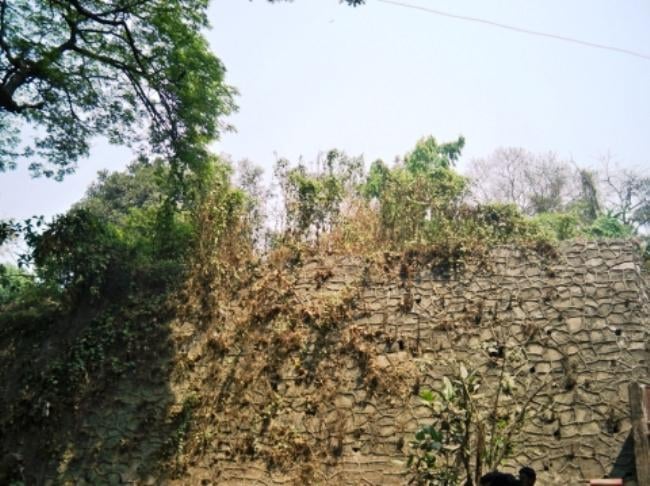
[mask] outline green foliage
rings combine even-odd
[[[456,373],[450,377],[444,377],[439,387],[433,390],[421,390],[420,397],[431,410],[431,416],[427,424],[418,429],[411,444],[411,451],[407,463],[412,483],[433,486],[454,486],[462,483],[468,486],[477,484],[484,470],[494,470],[513,453],[517,434],[521,431],[532,401],[547,384],[543,382],[535,388],[509,371],[520,358],[516,352],[494,358],[483,366],[468,370],[463,364],[455,363]],[[488,347],[486,351],[496,355],[500,354]]]
[[[145,211],[160,207],[165,198],[164,185],[169,171],[159,159],[151,164],[141,161],[130,164],[124,172],[114,172],[102,171],[98,173],[97,181],[92,184],[86,191],[86,197],[75,206],[88,210],[109,223],[120,225],[125,223],[133,209]]]
[[[14,220],[0,220],[0,247],[9,241],[13,238],[16,237],[19,230]]]
[[[450,214],[432,220],[426,225],[425,241],[438,247],[452,250],[459,255],[470,253],[484,249],[494,245],[518,242],[525,244],[530,242],[547,239],[547,235],[539,231],[539,227],[532,222],[512,204],[500,204],[496,203],[476,206],[461,205]]]
[[[634,229],[629,225],[624,223],[619,219],[610,213],[599,216],[585,231],[585,235],[597,238],[623,238],[631,236],[634,232]]]
[[[412,173],[425,173],[437,169],[448,169],[453,166],[460,156],[466,140],[461,136],[454,142],[439,145],[434,137],[430,136],[420,139],[417,143],[413,151],[406,155],[404,161],[404,165],[407,170]]]
[[[30,219],[16,228],[22,233],[29,248],[29,253],[23,256],[21,264],[33,266],[38,286],[59,294],[72,304],[86,298],[95,300],[108,296],[115,298],[126,295],[132,288],[145,282],[162,290],[175,280],[182,268],[186,254],[191,249],[195,232],[189,209],[174,207],[169,196],[165,195],[168,169],[160,163],[152,165],[141,162],[130,166],[126,173],[100,174],[99,181],[90,187],[86,197],[67,213],[46,224],[42,218]]]
[[[320,235],[324,232],[330,231],[338,221],[344,199],[355,194],[362,172],[362,158],[350,158],[345,154],[332,149],[326,154],[322,168],[318,168],[314,171],[309,171],[304,164],[300,163],[295,167],[290,167],[288,160],[280,159],[276,164],[275,175],[279,181],[284,201],[286,221],[286,229],[291,237],[318,241]]]
[[[365,182],[361,189],[364,196],[369,199],[378,199],[384,191],[390,176],[391,172],[382,160],[377,160],[372,163]]]
[[[34,276],[13,265],[3,264],[0,267],[0,308],[9,304],[17,302],[19,298],[31,291],[34,287]]]
[[[180,411],[172,417],[172,433],[164,445],[164,453],[177,459],[183,453],[192,422],[193,413],[199,404],[199,397],[193,394],[189,394],[183,401]]]
[[[467,184],[467,180],[452,169],[464,144],[464,140],[461,136],[456,142],[439,145],[432,136],[419,141],[414,150],[405,157],[404,163],[389,169],[379,160],[372,165],[361,192],[367,197],[378,202],[383,237],[394,244],[401,245],[408,242],[431,241],[439,232],[441,226],[450,219],[462,196]]]
[[[571,239],[581,234],[583,224],[578,216],[572,212],[567,213],[544,213],[536,215],[532,219],[533,223],[538,225],[542,234],[547,235],[549,239],[560,241]]]
[[[105,288],[108,276],[124,259],[124,248],[115,229],[87,210],[77,209],[55,219],[42,233],[26,232],[26,241],[32,251],[28,261],[34,265],[38,275],[43,282],[69,292],[75,299],[86,296],[97,297]]]
[[[112,143],[139,143],[147,137],[149,150],[168,156],[180,175],[184,166],[195,170],[206,161],[206,144],[220,134],[219,116],[231,112],[233,89],[224,84],[224,67],[212,53],[202,33],[207,26],[206,12],[208,4],[207,0],[156,0],[144,2],[104,1],[69,1],[18,0],[2,3],[0,14],[0,74],[2,78],[0,104],[0,170],[10,168],[20,156],[32,158],[31,170],[35,173],[60,178],[72,171],[77,160],[88,154],[90,140],[97,135],[105,135]],[[39,135],[33,146],[20,146],[21,137],[20,128],[27,126],[37,128]]]
[[[423,390],[420,394],[421,399],[432,408],[434,420],[432,424],[426,425],[418,429],[411,444],[412,452],[409,456],[407,464],[413,476],[413,483],[435,486],[451,486],[459,484],[462,473],[462,468],[457,459],[457,455],[463,455],[461,451],[468,447],[467,443],[473,410],[469,394],[474,393],[478,390],[475,373],[468,374],[463,366],[464,379],[451,381],[448,377],[443,377],[443,384],[440,390]]]

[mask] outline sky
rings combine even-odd
[[[377,157],[389,161],[407,152],[421,136],[432,135],[444,142],[464,134],[467,141],[460,165],[461,170],[472,158],[483,157],[500,147],[517,146],[536,152],[552,151],[583,166],[595,165],[607,152],[624,167],[650,168],[650,60],[436,15],[375,0],[368,0],[364,7],[352,8],[333,0],[300,0],[270,4],[264,0],[212,0],[208,14],[213,28],[206,34],[213,49],[227,67],[227,82],[239,89],[239,112],[227,119],[238,131],[224,134],[213,149],[237,159],[248,158],[270,173],[276,157],[315,159],[319,153],[335,147],[354,155],[363,154],[368,164]],[[526,0],[402,0],[405,3],[640,52],[650,56],[650,3],[646,0]],[[0,175],[0,218],[25,218],[39,213],[49,217],[62,212],[81,197],[100,169],[120,170],[133,158],[129,150],[97,140],[88,159],[80,161],[78,171],[61,182],[30,178],[25,166]]]

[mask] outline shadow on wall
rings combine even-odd
[[[162,297],[142,296],[138,301],[130,300],[77,309],[73,314],[59,314],[40,319],[26,319],[0,325],[0,408],[3,412],[0,423],[0,483],[49,484],[73,483],[104,484],[130,483],[157,473],[156,466],[171,456],[178,445],[176,430],[179,426],[179,415],[173,415],[174,396],[169,386],[174,352],[168,321],[160,310],[165,307]]]
[[[633,435],[631,430],[623,444],[608,475],[611,478],[623,478],[625,483],[628,484],[628,481],[636,481],[636,470],[634,446]]]

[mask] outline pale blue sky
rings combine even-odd
[[[239,131],[225,134],[215,148],[237,159],[247,157],[270,171],[276,154],[294,159],[301,155],[309,159],[332,147],[343,149],[352,154],[364,154],[368,162],[380,156],[389,161],[411,148],[419,137],[431,134],[444,141],[462,134],[468,139],[462,162],[487,155],[499,146],[521,146],[534,151],[552,150],[583,165],[595,165],[598,157],[610,151],[620,163],[640,167],[650,167],[650,61],[642,59],[437,16],[370,0],[366,6],[354,9],[332,0],[296,0],[292,3],[271,5],[263,0],[213,0],[209,11],[213,28],[208,34],[212,47],[228,69],[227,81],[240,90],[239,113],[229,119]],[[408,3],[642,52],[650,55],[650,3],[646,0],[465,0],[403,0]],[[59,213],[79,199],[100,168],[121,169],[130,159],[129,151],[97,142],[89,159],[79,163],[79,171],[62,182],[29,179],[25,167],[12,173],[0,174],[0,218]]]

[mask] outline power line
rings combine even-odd
[[[505,24],[476,17],[460,15],[434,9],[393,0],[376,0],[380,2],[406,8],[423,11],[428,13],[453,19],[473,22],[500,28],[525,34],[554,39],[594,48],[612,51],[648,60],[650,60],[650,55],[610,45],[600,44],[564,36],[537,31],[527,29]]]

